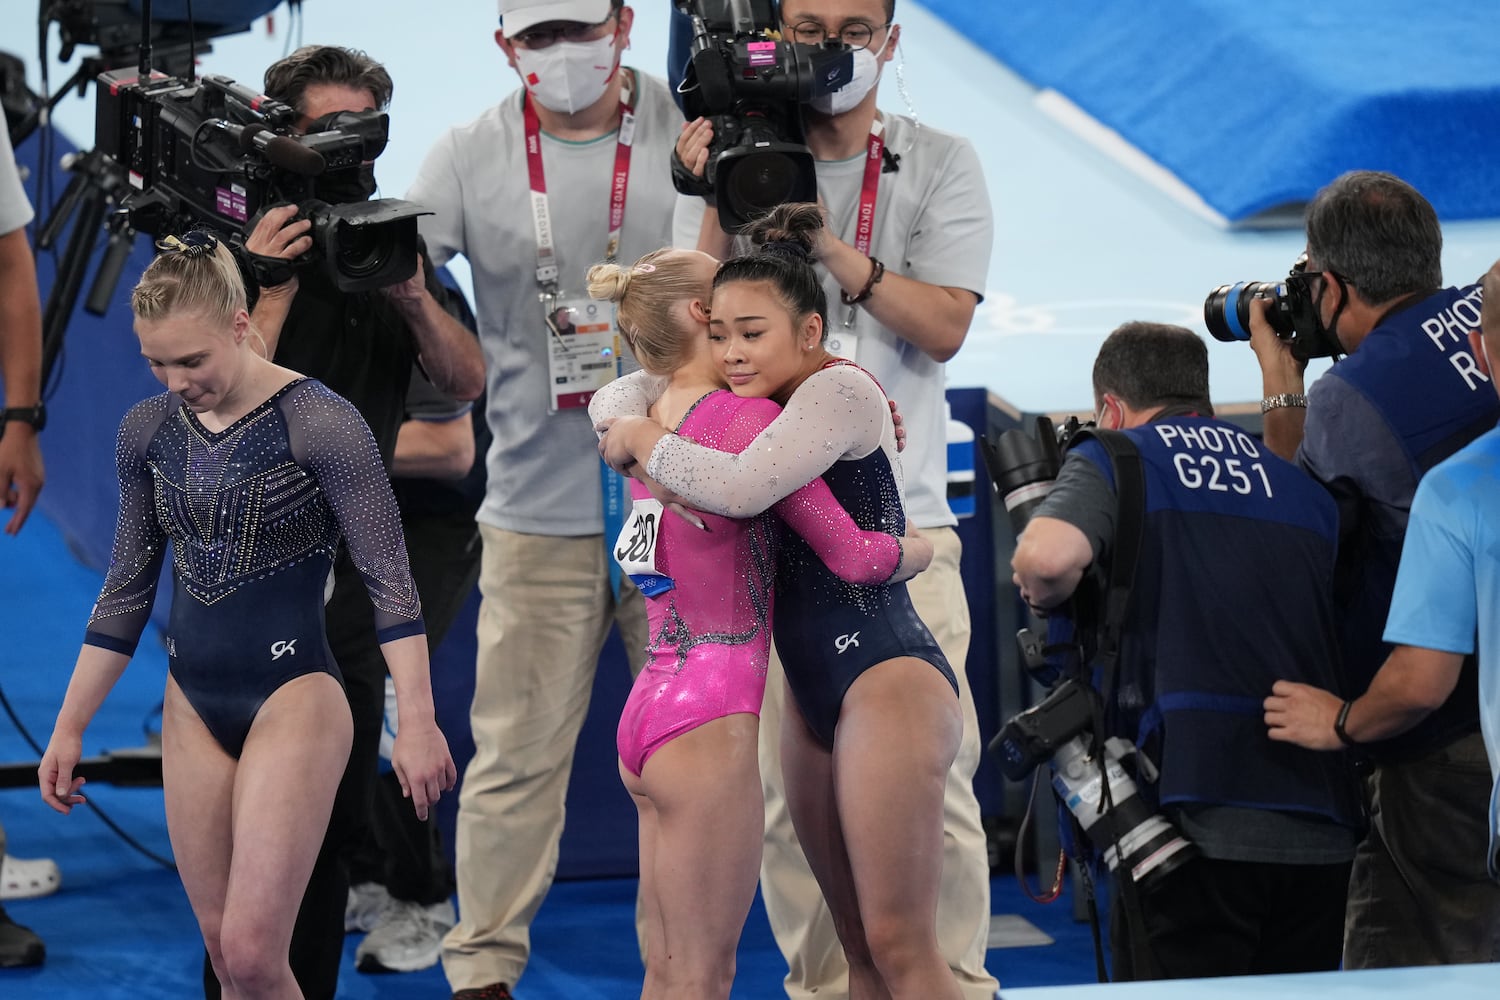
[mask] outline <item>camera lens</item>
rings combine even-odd
[[[1268,282],[1240,282],[1232,285],[1222,285],[1211,292],[1205,301],[1204,310],[1205,323],[1211,335],[1222,342],[1245,341],[1250,340],[1249,319],[1249,302],[1260,292],[1275,288]]]
[[[351,225],[341,222],[337,228],[336,246],[332,248],[335,265],[341,275],[351,279],[365,278],[376,274],[386,267],[395,248],[395,243],[380,227]]]
[[[761,216],[778,205],[795,200],[801,176],[797,164],[788,157],[778,153],[766,153],[744,157],[735,163],[732,173],[726,178],[721,178],[722,189],[736,212],[746,216]]]

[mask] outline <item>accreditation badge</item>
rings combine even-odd
[[[548,300],[544,317],[544,330],[548,344],[550,403],[552,412],[586,407],[594,392],[616,378],[619,372],[619,340],[614,321],[614,306],[610,303],[581,296],[559,295]]]
[[[832,355],[851,362],[856,362],[859,336],[853,330],[845,328],[834,328],[829,330],[824,346]]]

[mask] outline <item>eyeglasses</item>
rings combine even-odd
[[[881,25],[872,25],[866,22],[856,21],[847,23],[837,32],[832,32],[819,22],[811,20],[806,20],[790,27],[789,32],[793,41],[803,44],[814,45],[824,45],[831,37],[854,51],[867,48],[877,31],[882,31],[891,28],[891,21]]]
[[[608,34],[607,27],[618,15],[618,9],[614,9],[604,21],[590,24],[571,22],[561,23],[551,27],[533,27],[519,33],[509,40],[517,47],[533,51],[542,50],[550,47],[559,41],[576,42],[585,42],[598,40]]]

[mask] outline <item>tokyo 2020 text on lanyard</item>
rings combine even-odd
[[[884,164],[885,137],[883,123],[877,116],[872,123],[869,136],[862,184],[856,212],[853,246],[861,254],[871,259],[872,267],[883,270],[883,266],[870,257],[874,231],[880,179]],[[841,330],[830,331],[828,346],[830,352],[850,360],[856,360],[858,336],[852,332],[857,311],[857,303],[868,296],[868,287],[864,294],[852,301],[845,297],[847,309]]]

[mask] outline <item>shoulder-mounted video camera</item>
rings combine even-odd
[[[404,281],[416,272],[418,216],[431,213],[412,203],[391,199],[365,201],[374,186],[369,166],[387,144],[388,116],[381,112],[344,112],[319,121],[306,135],[295,132],[296,111],[222,76],[208,75],[191,82],[154,72],[144,78],[138,69],[118,69],[99,75],[96,115],[96,149],[126,172],[131,190],[119,206],[130,227],[157,236],[202,226],[244,236],[267,207],[295,202],[302,216],[311,220],[312,250],[290,263],[293,268],[320,267],[337,288],[346,292],[370,290]]]
[[[674,157],[673,182],[682,194],[714,197],[723,229],[736,232],[782,203],[817,201],[815,162],[806,144],[801,105],[812,99],[836,91],[852,80],[853,53],[837,41],[816,46],[782,40],[779,4],[773,0],[675,0],[677,9],[692,16],[694,35],[691,60],[681,89],[688,118],[706,117],[715,131],[704,178],[696,178]]]

